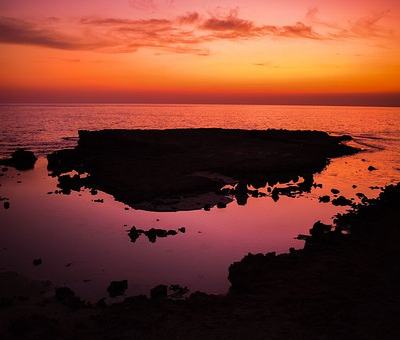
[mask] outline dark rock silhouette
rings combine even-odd
[[[133,227],[128,231],[128,236],[130,237],[131,241],[132,242],[136,242],[137,239],[143,234],[148,237],[149,241],[152,243],[156,242],[157,238],[164,238],[170,236],[174,236],[178,234],[178,232],[185,233],[186,229],[184,227],[178,228],[178,231],[172,230],[167,230],[155,228],[152,228],[146,231],[141,229],[137,229],[135,226],[131,226]]]
[[[108,287],[107,290],[108,294],[109,292],[110,297],[116,297],[124,294],[128,287],[128,282],[127,280],[124,280],[120,281],[112,281]]]
[[[349,206],[353,204],[351,200],[346,198],[343,196],[339,196],[339,197],[332,200],[332,204],[336,206]]]
[[[221,198],[220,190],[225,184],[236,185],[235,190],[229,194],[236,198],[239,204],[245,204],[249,195],[259,195],[254,191],[248,191],[248,185],[257,189],[266,185],[273,186],[278,183],[286,183],[301,177],[305,179],[295,190],[310,191],[313,185],[313,173],[323,170],[331,158],[354,153],[358,150],[341,143],[350,139],[346,136],[336,137],[317,131],[297,131],[275,130],[258,131],[211,129],[178,129],[174,130],[122,130],[80,131],[78,145],[75,149],[61,150],[48,155],[49,169],[55,177],[74,170],[81,174],[90,173],[88,177],[77,176],[61,179],[60,186],[67,192],[85,187],[104,191],[134,208],[158,211],[188,210],[214,207],[218,202],[229,203]],[[272,198],[277,199],[282,192],[277,192]]]
[[[324,203],[329,203],[330,201],[330,196],[326,195],[319,197],[319,202]]]
[[[368,171],[374,171],[378,169],[373,166],[369,166],[368,169]]]
[[[74,291],[73,291],[68,287],[59,287],[55,289],[55,299],[62,304],[70,308],[76,309],[81,308],[86,304],[77,296],[76,296]]]
[[[12,153],[10,159],[0,160],[0,164],[2,164],[9,165],[14,167],[18,170],[28,170],[33,168],[36,162],[37,158],[34,154],[33,152],[23,149],[18,149]]]
[[[151,289],[150,294],[150,295],[152,299],[159,299],[166,298],[168,294],[168,287],[165,285],[159,285]]]
[[[34,266],[38,266],[42,264],[42,259],[40,258],[35,259],[33,260],[33,264]]]
[[[222,209],[227,207],[227,204],[223,202],[218,202],[217,204],[217,208]]]

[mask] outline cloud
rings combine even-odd
[[[186,24],[188,25],[193,24],[200,21],[200,14],[196,12],[190,12],[178,17],[177,19],[178,23],[185,25]]]
[[[362,39],[385,38],[390,37],[393,32],[382,25],[381,24],[382,20],[388,16],[390,12],[389,10],[382,11],[373,13],[367,16],[364,16],[348,22],[344,24],[340,24],[321,19],[319,16],[319,10],[316,6],[308,10],[305,17],[306,21],[315,26],[321,26],[330,29],[326,34],[327,37],[333,39],[361,38]]]
[[[246,34],[250,34],[257,30],[253,22],[239,18],[237,9],[229,11],[228,15],[222,16],[213,16],[209,18],[202,23],[200,27],[202,29],[214,31],[230,31],[243,32]]]
[[[35,45],[59,49],[74,50],[93,49],[97,47],[96,44],[85,43],[73,37],[70,37],[64,34],[58,33],[48,28],[44,25],[29,22],[18,19],[5,17],[0,17],[0,43],[8,43],[26,45]]]
[[[30,21],[6,17],[0,17],[0,43],[27,45],[34,45],[51,48],[71,50],[91,50],[112,53],[123,53],[134,52],[140,49],[147,48],[155,49],[170,53],[185,53],[203,56],[210,55],[206,44],[213,41],[253,39],[269,37],[287,39],[330,40],[357,38],[368,39],[386,37],[390,32],[380,25],[381,20],[386,16],[388,12],[382,12],[366,17],[360,18],[343,26],[325,22],[318,17],[318,8],[313,8],[308,11],[304,20],[288,25],[261,25],[254,22],[240,17],[237,8],[224,13],[210,13],[206,15],[202,15],[197,12],[191,12],[169,19],[160,18],[134,19],[98,17],[84,17],[74,21],[72,25],[58,18],[46,18],[42,20]],[[323,25],[324,30],[316,31]]]
[[[174,4],[174,0],[166,0],[162,1],[152,0],[129,0],[129,4],[132,8],[140,10],[149,11],[154,11],[156,10],[160,7],[165,6],[168,8],[172,6]]]

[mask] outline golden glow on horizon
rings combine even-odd
[[[0,90],[12,99],[31,93],[42,98],[51,97],[54,92],[73,98],[81,92],[90,93],[93,98],[106,92],[131,94],[134,99],[136,93],[163,94],[176,98],[185,93],[192,93],[205,100],[211,94],[288,95],[295,93],[400,93],[400,59],[399,24],[400,4],[391,0],[376,2],[373,7],[370,1],[358,1],[358,17],[349,6],[349,16],[338,21],[338,13],[346,13],[346,2],[330,0],[330,6],[310,8],[301,1],[293,9],[288,0],[274,19],[267,15],[263,21],[257,10],[258,2],[252,2],[243,10],[218,9],[218,13],[204,10],[201,6],[194,12],[194,4],[182,5],[178,0],[173,7],[154,9],[150,12],[134,9],[124,15],[118,12],[124,5],[118,0],[114,14],[101,15],[92,9],[93,16],[79,8],[74,18],[70,13],[68,17],[47,19],[57,12],[47,1],[41,0],[44,15],[31,17],[19,6],[7,8],[2,21],[4,35],[0,42]],[[330,17],[324,16],[323,8],[337,10],[326,13],[336,13]]]

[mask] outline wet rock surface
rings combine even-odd
[[[235,190],[225,194],[235,198],[239,204],[246,204],[248,196],[260,197],[257,188],[298,180],[300,176],[305,179],[303,183],[286,190],[280,189],[273,194],[273,199],[278,199],[280,194],[292,195],[303,190],[311,190],[313,183],[313,174],[324,169],[330,158],[355,153],[357,150],[342,143],[351,138],[347,136],[335,137],[323,132],[309,131],[268,130],[262,131],[210,129],[178,129],[174,130],[122,130],[80,131],[78,145],[75,149],[61,150],[48,155],[49,169],[54,176],[58,176],[60,186],[65,193],[85,187],[104,191],[132,207],[140,209],[159,211],[175,211],[180,210],[207,209],[219,204],[221,208],[232,200],[219,191],[226,184],[237,184]],[[63,177],[74,169],[80,174],[87,173],[91,175],[84,178],[78,175]],[[249,190],[250,185],[256,190]]]

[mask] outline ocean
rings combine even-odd
[[[29,149],[41,156],[33,171],[19,172],[9,168],[0,179],[0,197],[9,197],[11,206],[8,210],[0,208],[0,270],[12,270],[36,279],[50,280],[57,285],[68,285],[85,298],[94,301],[106,295],[106,287],[111,280],[129,279],[128,295],[148,293],[149,289],[160,283],[186,285],[192,291],[200,290],[211,293],[225,293],[229,287],[227,277],[229,265],[248,253],[285,252],[291,247],[302,248],[303,242],[294,238],[299,234],[305,234],[318,219],[328,224],[337,213],[344,212],[346,208],[320,203],[317,197],[330,193],[331,188],[339,189],[344,196],[357,199],[356,193],[362,192],[369,197],[376,197],[380,192],[375,188],[400,181],[400,108],[363,107],[211,105],[0,105],[0,157],[6,157],[19,146]],[[233,202],[225,209],[214,208],[207,212],[203,210],[160,213],[131,209],[101,191],[96,198],[104,198],[104,204],[96,203],[88,191],[66,195],[47,195],[56,189],[57,181],[48,174],[45,155],[55,150],[75,147],[79,129],[93,130],[118,128],[135,129],[197,128],[201,127],[255,129],[279,128],[284,129],[321,130],[334,134],[347,134],[353,137],[351,144],[363,149],[362,153],[333,160],[325,170],[315,176],[315,181],[323,186],[295,198],[282,196],[277,203],[270,198],[251,198],[244,207]],[[186,233],[160,240],[153,244],[144,238],[134,243],[130,242],[126,231],[133,225],[146,229],[154,227],[175,229],[182,226],[186,226]],[[33,258],[41,258],[44,262],[39,266],[32,266]],[[369,165],[376,167],[376,171],[367,171]]]

